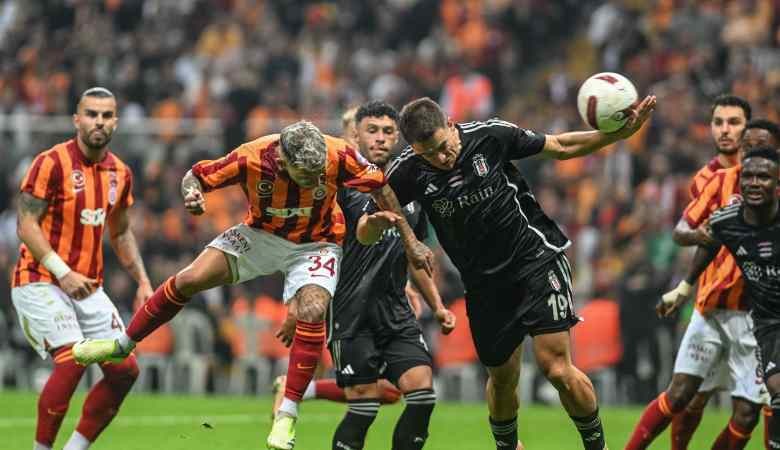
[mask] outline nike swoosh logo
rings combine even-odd
[[[313,365],[311,366],[307,366],[300,364],[302,363],[297,363],[297,368],[301,370],[307,370],[312,369],[316,366]]]

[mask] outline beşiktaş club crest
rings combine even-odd
[[[260,180],[256,185],[256,190],[259,197],[268,197],[273,195],[273,186],[274,188],[273,182],[265,180]]]
[[[117,200],[117,194],[118,184],[116,172],[112,171],[108,173],[109,181],[108,204],[114,206]]]
[[[560,282],[557,276],[553,270],[548,271],[548,280],[551,286],[556,292],[560,292],[561,286]]]
[[[476,154],[472,162],[476,174],[481,177],[485,177],[488,174],[489,168],[485,158],[482,154]]]

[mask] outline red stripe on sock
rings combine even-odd
[[[296,402],[300,402],[307,386],[311,381],[318,362],[320,358],[325,338],[325,322],[318,322],[312,323],[298,320],[289,359],[285,392],[285,397]]]
[[[133,341],[138,342],[142,340],[158,328],[163,324],[169,321],[181,310],[188,300],[179,293],[175,288],[175,277],[170,277],[162,286],[158,287],[154,293],[133,316],[127,328],[127,334]]]

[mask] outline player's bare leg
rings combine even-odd
[[[278,450],[289,450],[294,447],[295,433],[294,428],[298,413],[298,404],[302,399],[304,391],[311,381],[322,352],[322,348],[325,340],[325,315],[331,296],[327,290],[320,286],[312,284],[306,284],[299,289],[292,300],[296,302],[296,315],[297,321],[291,337],[289,330],[282,333],[282,339],[286,342],[291,342],[291,349],[285,386],[285,393],[277,413],[270,433],[267,440],[268,448]]]
[[[749,441],[753,430],[758,423],[760,416],[762,405],[754,403],[746,399],[737,397],[732,397],[732,415],[728,423],[717,438],[712,447],[715,450],[727,449],[729,450],[734,449],[739,450],[744,448]]]
[[[522,354],[522,345],[518,347],[506,362],[500,366],[487,367],[488,375],[486,386],[486,392],[491,429],[495,439],[497,449],[517,447],[519,443],[517,429],[517,414],[519,406],[519,401],[517,391],[521,366]]]
[[[145,303],[135,312],[125,333],[118,340],[104,339],[85,340],[73,346],[74,359],[79,363],[85,365],[96,362],[118,362],[128,356],[137,343],[174,317],[196,293],[232,282],[234,278],[228,258],[234,258],[214,248],[208,247],[189,265],[163,283]]]
[[[706,391],[704,392],[697,392],[684,410],[672,418],[671,429],[671,450],[683,450],[687,449],[688,445],[702,418],[704,410],[709,400],[715,391]]]
[[[556,332],[558,333],[541,334],[534,337],[533,341],[534,351],[538,365],[545,376],[558,391],[561,403],[574,422],[583,439],[583,445],[586,450],[601,450],[606,449],[605,439],[602,424],[598,414],[598,406],[594,388],[588,377],[573,365],[571,357],[569,331]]]
[[[657,435],[663,432],[672,420],[675,415],[683,411],[690,403],[698,391],[703,379],[697,376],[680,373],[675,373],[668,389],[646,407],[625,449],[626,450],[638,450],[647,448]]]

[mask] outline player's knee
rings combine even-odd
[[[748,402],[739,402],[734,404],[734,409],[731,420],[743,430],[753,430],[758,423],[760,415],[761,407],[762,406]]]
[[[519,376],[512,376],[512,372],[502,372],[500,373],[491,373],[488,379],[488,384],[497,392],[514,392],[518,386],[519,380]]]
[[[696,388],[688,383],[673,383],[667,391],[667,401],[672,412],[677,412],[681,411],[687,407],[695,395],[696,393]]]
[[[550,362],[543,367],[543,371],[545,378],[553,384],[558,389],[571,385],[572,366],[563,359]]]
[[[356,385],[345,388],[345,392],[350,399],[357,399],[372,398],[377,396],[377,387],[373,384],[363,384],[359,385]]]
[[[295,296],[297,304],[298,310],[297,314],[299,319],[308,322],[319,322],[324,321],[328,305],[331,297],[329,292],[320,286],[312,285],[305,285],[299,289]]]

